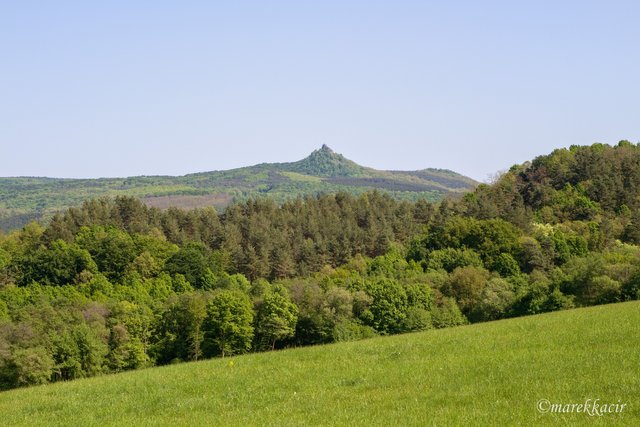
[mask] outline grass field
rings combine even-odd
[[[321,425],[640,425],[640,302],[631,302],[419,333],[184,364],[0,393],[0,424],[15,425]],[[600,416],[583,413],[540,413],[536,404],[543,399],[561,404],[582,403],[587,399],[600,399],[600,403],[625,403],[624,411]]]

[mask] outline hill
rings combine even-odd
[[[640,318],[640,302],[628,302],[545,314],[460,327],[353,342],[288,350],[156,368],[121,374],[9,391],[0,394],[0,410],[7,425],[353,425],[541,425],[574,424],[639,425],[640,415],[637,405],[640,398],[640,335],[636,329]],[[588,401],[611,405],[612,413],[593,412],[545,413],[551,403],[578,404]]]
[[[34,177],[0,178],[0,231],[18,228],[34,219],[48,219],[56,212],[78,205],[88,198],[124,195],[140,198],[150,206],[165,208],[172,206],[188,208],[212,206],[221,209],[233,201],[241,201],[258,196],[268,196],[279,202],[300,196],[343,191],[353,194],[358,194],[375,188],[389,193],[398,199],[407,200],[425,199],[436,202],[447,195],[464,192],[474,188],[477,183],[471,179],[447,170],[431,169],[416,171],[381,171],[361,166],[324,146],[298,162],[263,164],[231,170],[198,173],[175,177],[169,176],[144,176],[124,178],[78,179],[39,178]]]
[[[549,154],[539,156],[529,162],[513,166],[492,185],[481,184],[473,194],[467,194],[463,213],[480,218],[499,217],[520,225],[533,221],[540,223],[557,224],[575,221],[592,221],[601,222],[603,218],[613,221],[623,219],[630,228],[626,232],[625,240],[640,244],[640,146],[623,140],[614,146],[598,143],[588,146],[574,146],[555,150]]]

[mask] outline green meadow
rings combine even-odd
[[[430,331],[351,342],[202,361],[16,390],[0,393],[1,425],[80,425],[85,426],[166,425],[470,425],[640,425],[640,302],[628,302]],[[542,413],[536,407],[548,408],[547,402],[564,404],[583,403],[588,399],[599,399],[598,404],[626,404],[622,412],[590,415],[586,413]]]

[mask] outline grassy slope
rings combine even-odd
[[[575,424],[640,425],[640,302],[631,302],[434,331],[324,346],[258,354],[165,367],[0,393],[1,423],[12,425],[279,425],[283,424],[378,425],[535,425]],[[557,402],[580,402],[587,398],[629,403],[624,413],[592,418],[584,414],[538,414],[535,402],[544,398]]]

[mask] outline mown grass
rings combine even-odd
[[[640,302],[630,302],[433,331],[323,346],[304,348],[178,365],[0,393],[0,424],[15,425],[404,425],[640,425]],[[535,405],[541,399],[562,403],[578,403],[589,399],[628,404],[622,413],[593,417],[583,413],[563,414],[540,414]]]

